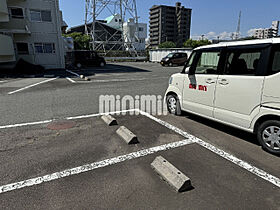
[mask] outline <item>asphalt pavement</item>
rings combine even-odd
[[[7,79],[6,82],[0,83],[0,99],[1,103],[0,107],[0,126],[9,124],[30,122],[70,116],[81,115],[91,113],[97,113],[99,110],[99,95],[121,95],[119,96],[129,95],[133,96],[138,95],[163,95],[168,86],[168,78],[174,73],[181,72],[183,67],[162,67],[158,64],[146,63],[140,63],[126,63],[110,64],[103,68],[96,68],[78,71],[79,75],[85,75],[89,77],[90,81],[86,81],[82,79],[78,78],[74,75],[65,71],[56,73],[52,72],[49,74],[53,75],[54,80],[29,88],[23,90],[10,95],[8,93],[18,90],[43,81],[53,79],[51,78],[25,78]],[[70,82],[67,77],[75,81],[75,83]],[[60,78],[55,79],[58,75]]]
[[[119,125],[109,126],[103,122],[99,113],[99,95],[159,95],[163,95],[168,85],[168,79],[171,74],[182,71],[182,67],[162,67],[158,64],[148,63],[114,63],[102,68],[94,68],[76,71],[77,74],[87,76],[91,81],[86,81],[66,71],[53,72],[47,77],[37,76],[26,78],[0,78],[0,204],[2,209],[280,209],[280,170],[279,157],[263,151],[258,144],[254,135],[208,120],[186,113],[182,116],[164,115],[152,116],[143,112],[132,115],[125,111],[124,114],[113,114]],[[177,192],[153,170],[150,164],[159,154],[191,179],[192,189],[182,193]],[[121,126],[125,126],[137,136],[139,143],[129,145],[117,135],[116,130]]]

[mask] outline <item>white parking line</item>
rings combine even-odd
[[[80,119],[96,117],[108,114],[119,114],[128,112],[132,112],[137,111],[138,113],[138,110],[134,109],[130,109],[132,110],[125,110],[113,112],[103,113],[94,114],[78,116],[71,117],[67,117],[64,119],[68,120],[71,120]],[[0,126],[0,129],[14,128],[19,127],[34,125],[46,124],[51,122],[56,120],[54,119],[52,120],[48,120],[33,122],[24,123],[14,124]]]
[[[218,148],[213,145],[202,140],[174,126],[165,121],[159,119],[145,112],[138,109],[133,109],[129,110],[126,110],[114,112],[85,115],[73,117],[64,118],[68,120],[81,119],[95,117],[100,116],[106,114],[118,114],[128,112],[138,112],[142,115],[147,117],[152,120],[181,135],[185,138],[190,142],[194,142],[207,149],[213,152],[223,158],[229,161],[255,175],[267,181],[280,188],[280,178],[279,178],[268,173],[263,170],[256,167],[251,164],[236,157]],[[0,194],[3,189],[13,189],[13,185],[16,185],[15,190],[26,186],[31,186],[36,184],[35,179],[37,180],[38,184],[44,182],[53,180],[50,176],[58,176],[53,174],[51,175],[47,175],[43,177],[31,179],[33,184],[29,185],[31,181],[25,181],[0,187]],[[30,122],[25,124],[21,124],[4,126],[0,126],[2,128],[17,127],[27,125],[32,125]],[[49,121],[43,121],[39,122],[32,123],[35,125],[47,123]],[[68,173],[72,174],[72,171],[66,171],[62,173]],[[111,164],[104,165],[106,166],[97,166],[100,167],[104,167]],[[102,161],[97,163],[102,165]],[[110,161],[110,159],[104,161]],[[70,175],[64,175],[65,177]],[[50,177],[49,179],[45,179],[48,177]],[[94,168],[89,170],[96,169]],[[16,187],[19,186],[19,188]],[[119,156],[122,157],[124,156]]]
[[[131,109],[129,110],[125,110],[112,112],[102,113],[93,114],[85,115],[78,116],[72,117],[68,117],[65,119],[69,120],[80,119],[89,118],[96,117],[104,115],[113,114],[118,114],[130,112],[135,112],[135,111],[139,112],[139,110],[137,109]]]
[[[265,180],[280,188],[280,178],[279,178],[268,173],[263,170],[256,167],[247,162],[240,159],[204,141],[186,132],[185,132],[178,128],[168,123],[153,116],[148,113],[139,110],[140,113],[145,116],[172,130],[186,138],[197,143],[198,144],[220,156],[229,161],[248,171]]]
[[[19,89],[8,93],[9,95],[22,91],[35,86],[45,83],[52,81],[60,77],[55,77],[57,78],[52,78],[47,80],[41,81],[41,82],[30,85],[23,88],[21,88]]]
[[[37,125],[49,123],[53,121],[54,120],[47,120],[43,121],[33,122],[27,123],[23,123],[10,125],[0,126],[0,129],[13,128],[27,126],[33,125]]]
[[[119,163],[153,154],[158,152],[172,149],[184,146],[193,143],[195,143],[190,140],[181,140],[183,141],[179,141],[158,146],[146,149],[112,158],[101,161],[83,165],[81,166],[70,169],[67,169],[63,171],[57,172],[43,176],[30,179],[2,186],[0,186],[0,194],[3,193],[23,188],[41,184],[45,182],[48,182],[66,177],[78,174],[96,169],[101,168]]]
[[[70,73],[78,77],[80,77],[80,75],[72,71],[68,70],[65,71],[69,73]]]
[[[70,81],[71,83],[75,83],[77,82],[68,77],[65,78]]]

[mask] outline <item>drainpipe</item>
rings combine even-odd
[[[57,29],[57,36],[59,51],[59,58],[60,64],[63,68],[65,66],[65,62],[63,62],[64,60],[64,48],[62,44],[62,38],[61,25],[59,21],[62,17],[60,18],[59,6],[58,5],[58,0],[55,0],[54,4],[55,4],[56,23]],[[63,58],[61,54],[61,53],[63,53]]]

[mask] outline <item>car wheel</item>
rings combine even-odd
[[[168,95],[166,100],[167,102],[167,108],[169,112],[170,113],[176,115],[181,115],[182,112],[181,109],[180,103],[178,97],[174,95]]]
[[[100,64],[101,67],[104,67],[105,65],[104,61],[103,63],[102,61]]]
[[[171,62],[167,65],[171,67],[173,66],[173,63]]]
[[[265,150],[274,154],[280,154],[280,121],[276,120],[270,120],[263,122],[258,128],[257,132],[257,136],[258,140],[261,145]]]

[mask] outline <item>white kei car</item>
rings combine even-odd
[[[275,38],[271,39],[229,42],[199,47],[194,50],[182,72],[172,75],[169,81],[169,86],[165,94],[168,111],[173,114],[180,115],[182,110],[226,124],[256,134],[259,141],[263,148],[272,153],[276,154],[280,154],[280,38]]]

